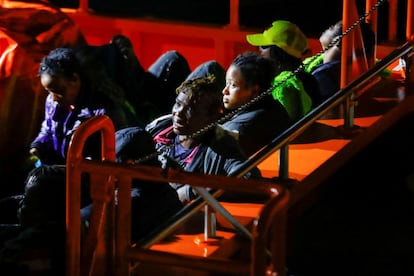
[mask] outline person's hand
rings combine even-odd
[[[42,164],[39,158],[39,153],[37,148],[31,148],[29,151],[29,155],[26,162],[28,167],[31,168],[40,166]]]
[[[185,185],[183,186],[176,190],[176,191],[178,195],[179,200],[181,201],[183,205],[187,205],[190,201],[188,197],[186,189],[188,188]]]
[[[30,154],[33,155],[38,156],[39,154],[38,149],[36,148],[31,148],[29,151]]]

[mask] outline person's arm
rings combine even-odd
[[[56,108],[56,103],[52,99],[51,95],[48,95],[45,102],[45,114],[38,134],[35,139],[31,142],[30,147],[29,153],[36,156],[40,157],[44,152],[48,151],[53,148],[53,130],[55,123],[53,120],[53,116],[55,112]]]
[[[287,111],[292,121],[296,121],[309,112],[312,106],[312,100],[305,90],[303,86],[302,81],[295,76],[291,76],[292,74],[291,72],[285,71],[275,78],[273,82],[274,88],[272,92],[273,98],[280,101]]]

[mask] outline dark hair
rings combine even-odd
[[[336,27],[335,32],[333,32],[332,36],[335,37],[336,37],[342,34],[342,20],[340,20],[336,22],[335,25],[337,28]]]
[[[365,53],[368,58],[371,57],[374,53],[374,51],[376,43],[376,39],[375,34],[372,30],[370,24],[364,21],[363,20],[360,24],[362,38],[363,40]],[[333,41],[337,42],[339,36],[342,35],[342,20],[340,20],[334,25],[338,26],[338,27],[332,36],[332,43]],[[341,47],[342,40],[339,40],[338,46]]]
[[[259,85],[260,89],[260,92],[263,92],[270,87],[273,80],[275,76],[275,67],[273,63],[268,59],[255,53],[251,52],[247,52],[240,54],[232,61],[231,66],[237,67],[240,71],[245,81],[246,89],[254,85]]]
[[[38,71],[39,75],[46,73],[52,76],[59,75],[66,77],[73,76],[74,73],[78,73],[80,70],[80,65],[76,57],[75,51],[71,48],[56,48],[49,52],[49,54],[42,58]]]
[[[40,223],[50,221],[58,221],[62,222],[65,220],[66,196],[66,173],[65,166],[61,165],[42,165],[42,166],[35,168],[29,172],[25,181],[25,195],[22,204],[27,206],[24,210],[20,208],[20,213],[19,215],[22,225],[30,225],[33,223]],[[40,221],[32,221],[36,219]]]
[[[214,75],[208,75],[207,77],[197,78],[185,80],[176,90],[176,94],[185,93],[193,104],[197,105],[198,102],[203,101],[207,101],[207,105],[206,108],[208,108],[210,114],[216,115],[221,114],[223,110],[222,101],[222,94]]]
[[[297,69],[302,63],[301,59],[293,56],[289,54],[279,47],[275,45],[271,45],[270,47],[269,54],[271,59],[275,62],[276,70],[276,75],[279,75],[281,72],[286,71],[293,71]]]
[[[120,34],[116,34],[118,35],[115,35],[111,38],[110,43],[117,45],[118,48],[120,49],[129,48],[133,48],[133,46],[131,41],[127,36]]]

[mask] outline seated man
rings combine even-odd
[[[176,99],[172,109],[172,114],[167,116],[163,116],[150,123],[146,128],[153,136],[158,152],[173,160],[186,171],[208,174],[231,175],[247,159],[234,137],[214,123],[221,117],[223,111],[222,104],[222,94],[214,76],[212,75],[206,77],[186,80],[176,89],[177,95]],[[171,184],[177,191],[181,201],[185,204],[195,198],[196,192],[189,186],[182,183],[178,184]],[[246,174],[245,177],[260,177],[260,171],[256,168]]]
[[[325,100],[336,92],[340,90],[341,78],[341,57],[342,53],[341,49],[342,43],[342,28],[343,30],[342,20],[340,20],[325,30],[321,35],[319,39],[322,49],[325,51],[321,54],[309,57],[304,60],[305,70],[313,75],[319,83],[320,93],[320,101]],[[361,22],[360,26],[363,42],[364,52],[362,58],[366,59],[368,67],[374,64],[375,44],[375,35],[368,23]]]

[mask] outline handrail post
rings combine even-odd
[[[414,10],[414,0],[407,0],[407,13],[406,32],[406,40],[409,41],[414,40],[414,18],[413,20],[414,13],[413,8]]]
[[[228,27],[232,28],[233,29],[238,29],[239,27],[239,0],[230,0],[230,6],[229,23]]]
[[[352,59],[349,59],[353,54],[352,44],[354,33],[349,34],[342,39],[341,74],[341,81],[340,85],[341,89],[345,87],[348,83],[351,77],[352,67]],[[343,26],[343,32],[354,22],[352,17],[354,8],[357,8],[350,5],[356,5],[350,1],[343,1],[343,12],[342,16]],[[351,102],[352,94],[344,101],[344,128],[349,129],[353,127],[353,106]]]
[[[89,0],[79,0],[79,6],[78,11],[82,13],[87,13],[89,9]]]
[[[344,129],[352,129],[354,126],[354,105],[352,101],[352,97],[353,93],[351,93],[351,95],[345,99],[344,104],[343,102],[344,108]]]
[[[80,194],[81,172],[77,169],[85,160],[83,153],[83,147],[88,137],[97,132],[101,133],[102,148],[101,159],[102,161],[106,160],[115,161],[115,132],[113,124],[109,117],[105,115],[99,115],[91,118],[87,121],[81,124],[72,136],[70,145],[68,151],[66,165],[66,229],[67,233],[66,254],[66,264],[67,268],[66,273],[67,276],[77,276],[81,274],[81,270],[89,269],[81,267],[81,235],[80,231],[81,227],[80,208]],[[109,254],[114,253],[110,250]]]
[[[211,238],[215,238],[216,236],[216,215],[214,209],[213,211],[207,203],[204,207],[204,240],[207,241]]]
[[[377,55],[377,51],[378,31],[378,11],[377,9],[371,13],[370,14],[366,19],[366,23],[369,24],[370,27],[375,36],[374,38],[375,40],[375,47],[374,47],[372,56],[369,57],[368,63],[369,67],[374,66]],[[377,1],[373,0],[367,0],[366,2],[366,6],[365,11],[368,13],[375,3]]]
[[[388,40],[393,42],[397,41],[397,31],[398,5],[398,1],[388,1],[389,8],[388,21]]]
[[[289,175],[288,170],[288,144],[286,144],[280,148],[279,153],[279,178],[282,180],[288,180]]]

